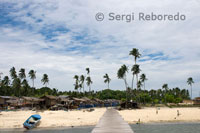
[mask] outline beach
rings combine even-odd
[[[147,108],[131,110],[126,110],[118,111],[120,114],[124,119],[126,121],[130,124],[134,124],[139,122],[142,123],[152,123],[171,122],[200,122],[200,108],[196,107],[188,108],[171,108],[165,107],[157,108],[153,107],[155,108]]]
[[[63,111],[46,111],[42,112],[30,111],[12,111],[4,112],[4,111],[0,113],[0,129],[19,128],[23,128],[23,124],[26,119],[28,119],[28,117],[34,114],[40,114],[42,118],[39,127],[43,128],[44,127],[48,128],[59,127],[66,127],[79,126],[96,125],[99,120],[106,110],[105,108],[96,108],[94,111],[90,112],[83,110]]]
[[[6,112],[4,111],[0,113],[0,129],[22,128],[23,128],[23,122],[31,115],[36,114],[40,114],[42,118],[39,127],[44,128],[55,128],[66,127],[85,126],[96,125],[101,117],[105,112],[107,108],[95,108],[95,110],[91,112],[84,110],[61,111],[46,111],[42,112],[30,111],[8,111]],[[169,108],[165,107],[157,108],[155,107],[149,108],[145,107],[147,108],[128,110],[124,110],[118,111],[122,118],[130,124],[134,124],[138,122],[140,118],[140,123],[145,123],[178,122],[200,122],[200,108],[195,107],[191,108]]]

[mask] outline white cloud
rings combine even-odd
[[[198,0],[193,0],[189,1],[183,0],[179,0],[175,1],[171,0],[158,1],[154,0],[137,0],[133,1],[109,0],[105,0],[100,2],[92,0],[79,0],[75,1],[71,0],[66,1],[62,0],[56,1],[38,1],[32,1],[31,3],[22,1],[11,1],[17,3],[14,8],[20,10],[14,13],[10,12],[10,16],[17,21],[22,21],[33,28],[29,29],[15,26],[0,27],[0,61],[0,66],[4,74],[8,74],[8,70],[13,66],[19,68],[24,67],[28,69],[35,69],[38,75],[37,86],[41,86],[40,79],[43,73],[49,74],[50,78],[50,86],[64,90],[73,89],[73,81],[72,77],[76,74],[85,74],[85,67],[90,67],[92,79],[94,80],[93,89],[98,90],[105,88],[106,86],[103,82],[102,76],[107,72],[112,78],[111,89],[124,89],[124,83],[116,77],[117,70],[123,63],[127,64],[130,68],[133,63],[133,58],[128,56],[130,50],[134,47],[139,48],[143,55],[142,59],[149,59],[143,62],[139,62],[143,73],[146,73],[148,78],[147,85],[149,89],[161,87],[163,83],[168,83],[170,87],[180,86],[182,88],[187,88],[186,80],[191,75],[196,82],[194,86],[194,90],[195,96],[199,95],[198,90],[200,73],[199,69],[200,63],[199,59],[200,55],[199,51],[200,47],[199,43],[200,27],[199,23],[200,21],[200,5]],[[121,13],[125,14],[134,12],[157,13],[174,13],[179,12],[187,15],[187,20],[183,22],[143,22],[135,21],[130,23],[122,22],[113,22],[109,21],[97,22],[94,15],[98,12],[102,12],[106,14],[110,12]],[[66,32],[55,31],[57,36],[51,38],[57,41],[51,42],[38,32],[45,28],[56,29],[57,26],[61,26],[70,30]],[[164,53],[161,56],[167,57],[167,60],[152,60],[147,54]],[[79,40],[73,38],[79,35],[84,37]],[[89,43],[88,40],[97,40],[97,43]],[[30,5],[23,9],[24,5]],[[31,12],[31,16],[26,14]],[[129,82],[132,76],[129,76]],[[37,20],[43,20],[40,22]]]

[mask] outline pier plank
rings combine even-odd
[[[114,109],[107,109],[107,110],[101,118],[98,123],[92,131],[92,133],[134,133],[133,131],[127,122],[125,122],[119,113]]]

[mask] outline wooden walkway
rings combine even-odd
[[[126,123],[123,119],[115,109],[107,109],[107,110],[101,118],[97,125],[96,126],[92,131],[92,133],[134,133],[133,131],[127,122]]]

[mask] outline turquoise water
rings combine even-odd
[[[130,125],[131,127],[134,131],[134,133],[200,133],[200,123],[167,123],[163,124],[163,123],[161,124],[142,124],[138,125],[134,124],[135,125]],[[11,130],[3,130],[5,131],[0,130],[0,133],[91,133],[91,132],[94,127],[95,126],[86,126],[84,127],[64,128],[50,129],[35,129],[27,131],[23,129]]]
[[[130,125],[131,127],[134,131],[134,133],[200,133],[200,123],[166,123],[164,124],[146,124],[134,125]]]

